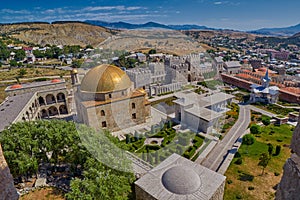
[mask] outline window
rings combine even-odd
[[[133,113],[132,115],[132,119],[136,119],[136,113]]]
[[[107,127],[107,125],[106,121],[104,121],[103,120],[102,125],[103,128]]]
[[[135,103],[132,103],[132,109],[135,109],[136,107]]]
[[[105,116],[105,111],[103,110],[101,110],[101,116]]]
[[[112,94],[109,94],[109,98],[112,98]]]

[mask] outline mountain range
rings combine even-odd
[[[135,24],[124,22],[109,22],[93,20],[87,20],[84,22],[93,25],[101,26],[112,29],[153,29],[157,28],[161,29],[180,30],[228,30],[226,29],[218,29],[205,26],[196,25],[192,24],[176,25],[167,25],[159,23],[153,22],[149,22],[142,24]],[[295,34],[300,32],[300,24],[297,25],[288,27],[278,28],[264,28],[256,30],[250,31],[246,31],[249,33],[274,36],[291,36]]]
[[[182,25],[167,25],[159,23],[153,22],[149,22],[142,24],[133,24],[125,22],[109,22],[93,20],[87,20],[84,22],[93,25],[101,26],[112,29],[148,29],[157,28],[161,29],[180,30],[215,30],[217,29],[206,27],[207,26],[202,26],[191,24],[193,25],[188,24]]]
[[[264,35],[281,36],[291,36],[300,32],[300,24],[298,24],[298,25],[286,27],[280,28],[265,28],[253,31],[250,32],[252,33],[260,34]]]

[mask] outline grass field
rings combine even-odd
[[[23,78],[30,78],[46,76],[54,76],[69,75],[69,73],[70,72],[57,69],[39,68],[25,68],[27,73],[25,74]],[[14,68],[9,71],[5,71],[0,73],[0,81],[7,80],[15,80],[18,75],[19,75],[20,71],[20,69]]]
[[[289,145],[291,140],[293,127],[286,125],[278,126],[270,125],[266,127],[262,127],[262,133],[256,138],[256,142],[248,148],[244,145],[242,145],[239,151],[243,161],[241,165],[234,164],[238,158],[234,158],[230,166],[225,175],[227,178],[224,197],[225,200],[242,199],[248,200],[257,199],[263,200],[274,199],[275,195],[275,191],[274,189],[280,181],[283,172],[282,168],[287,158],[290,157],[290,152]],[[268,143],[271,143],[274,147],[274,152],[276,145],[281,145],[281,153],[277,156],[273,155],[268,165],[265,170],[265,172],[262,176],[262,168],[258,166],[259,158],[261,153],[268,153]]]

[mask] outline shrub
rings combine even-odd
[[[275,172],[274,174],[275,176],[279,176],[281,174],[279,172]]]
[[[278,156],[279,155],[281,150],[281,146],[279,145],[277,145],[275,151],[275,156]]]
[[[236,199],[242,199],[243,198],[242,195],[238,194],[237,196],[236,194]]]
[[[261,127],[257,125],[251,125],[250,130],[251,133],[254,134],[260,134],[261,132]]]
[[[262,123],[266,126],[268,126],[270,123],[270,117],[267,116],[263,116],[262,119]]]
[[[242,158],[238,158],[234,163],[237,165],[241,165],[242,163]]]
[[[229,184],[232,184],[234,182],[231,180],[227,180],[228,185]]]
[[[234,156],[234,158],[241,158],[241,154],[238,152],[236,152]]]
[[[248,189],[249,190],[253,190],[256,189],[252,186],[249,186]]]

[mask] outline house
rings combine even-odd
[[[239,61],[228,61],[227,63],[226,61],[224,66],[228,74],[235,74],[239,73],[239,72],[241,69],[241,63],[240,65]]]

